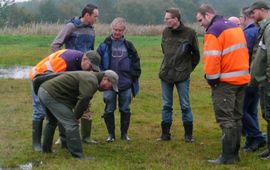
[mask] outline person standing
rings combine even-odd
[[[111,24],[112,33],[99,46],[97,50],[101,57],[101,70],[106,70],[110,69],[115,71],[119,76],[119,80],[118,84],[119,92],[117,93],[114,91],[105,91],[103,94],[104,101],[106,106],[105,107],[103,116],[109,135],[106,141],[109,142],[113,142],[115,139],[115,120],[114,113],[116,109],[117,97],[118,99],[118,105],[121,116],[121,140],[131,140],[128,136],[128,131],[130,123],[131,111],[130,106],[132,99],[132,94],[134,98],[139,90],[139,78],[141,73],[140,60],[137,51],[132,43],[124,38],[124,34],[126,27],[126,22],[124,18],[117,17],[113,20]]]
[[[203,48],[204,62],[204,68],[205,78],[210,86],[212,93],[212,100],[214,108],[216,121],[220,126],[222,130],[222,153],[216,160],[208,160],[208,162],[218,164],[232,164],[240,161],[239,154],[241,134],[242,132],[242,124],[243,106],[245,91],[245,87],[250,81],[248,48],[247,50],[246,40],[242,29],[234,23],[223,18],[223,16],[217,15],[215,9],[209,5],[203,3],[198,9],[196,13],[196,19],[200,26],[206,28],[206,32],[204,38]]]
[[[66,72],[56,77],[46,81],[42,84],[38,90],[38,95],[41,103],[46,113],[46,117],[48,121],[45,128],[44,133],[44,137],[42,149],[43,149],[43,153],[52,153],[52,145],[54,133],[58,122],[63,126],[66,138],[66,146],[69,151],[73,157],[80,159],[91,159],[91,157],[85,157],[82,147],[79,131],[79,120],[84,113],[87,109],[90,101],[93,97],[97,90],[102,91],[111,89],[117,92],[118,90],[117,85],[118,79],[118,75],[114,72],[110,70],[106,70],[105,72],[98,72],[78,71]]]
[[[258,112],[259,96],[258,87],[249,85],[246,89],[244,101],[243,116],[242,120],[243,124],[243,129],[246,135],[246,141],[244,146],[244,150],[248,152],[251,151],[253,152],[262,147],[266,144],[266,140],[265,136],[263,136],[261,131],[260,131],[258,119]],[[244,7],[246,8],[242,8],[240,16],[240,23],[243,28],[243,29],[247,43],[248,50],[249,56],[249,64],[251,64],[252,60],[252,58],[253,48],[256,43],[258,36],[259,30],[251,17],[250,19],[250,11],[249,7]]]
[[[258,42],[258,47],[256,52],[253,56],[253,60],[251,66],[251,73],[252,79],[251,83],[254,84],[254,83],[258,84],[259,91],[260,97],[260,101],[262,112],[262,117],[266,120],[267,124],[267,148],[264,152],[259,155],[261,159],[268,160],[270,159],[270,68],[270,51],[269,53],[270,45],[270,20],[269,7],[267,3],[263,1],[257,1],[252,4],[250,8],[251,12],[251,18],[253,18],[255,22],[259,24],[260,29],[258,38],[259,44]]]
[[[83,9],[80,17],[76,17],[70,20],[60,31],[53,42],[51,46],[51,47],[54,52],[61,49],[61,48],[64,44],[66,49],[73,49],[85,52],[89,50],[94,50],[95,34],[93,26],[97,19],[99,14],[98,7],[92,4],[87,4]]]
[[[171,140],[170,128],[172,124],[173,104],[173,90],[175,85],[177,90],[182,113],[182,119],[185,132],[184,138],[186,142],[193,142],[193,116],[190,104],[189,93],[190,79],[190,75],[197,65],[199,63],[200,57],[196,32],[192,29],[185,26],[181,20],[180,10],[176,8],[171,8],[166,10],[164,18],[164,23],[165,21],[167,27],[163,30],[161,46],[164,57],[162,63],[160,67],[159,77],[161,80],[162,97],[163,101],[162,117],[161,126],[162,132],[161,136],[158,140],[166,141]]]
[[[83,9],[80,17],[76,17],[70,20],[57,35],[51,46],[54,52],[58,50],[65,44],[65,48],[68,49],[73,49],[85,52],[89,50],[94,50],[95,36],[94,28],[93,25],[97,20],[99,13],[98,7],[97,6],[90,3],[83,8]],[[81,127],[82,141],[87,144],[96,144],[97,142],[91,138],[92,120],[92,116],[90,117],[82,117],[81,122]],[[60,143],[60,142],[59,138],[56,143]]]
[[[51,54],[47,57],[42,60],[35,66],[30,70],[29,75],[30,79],[32,80],[36,77],[46,72],[59,72],[72,71],[83,70],[88,71],[92,70],[99,71],[100,57],[98,53],[94,51],[89,51],[84,54],[80,51],[68,49],[63,49]],[[32,124],[32,146],[35,151],[42,151],[41,145],[41,141],[43,121],[45,116],[45,114],[41,106],[38,96],[34,92],[33,85],[32,88],[32,103],[33,107]]]

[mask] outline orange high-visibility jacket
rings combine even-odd
[[[219,80],[220,82],[224,82],[235,85],[241,85],[249,83],[250,79],[249,68],[249,58],[248,51],[244,34],[241,28],[235,24],[225,19],[221,16],[214,16],[212,23],[208,28],[204,38],[204,42],[203,46],[204,52],[204,70],[206,78],[209,81]]]
[[[70,71],[74,71],[81,70],[81,61],[84,54],[84,53],[81,52],[76,50],[66,49],[62,49],[64,50],[55,51],[57,52],[53,53],[39,62],[37,65],[30,70],[29,75],[30,79],[33,80],[36,75],[41,74],[47,71],[58,72]]]

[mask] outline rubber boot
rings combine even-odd
[[[208,160],[209,163],[218,164],[233,164],[237,162],[234,155],[235,155],[236,144],[237,132],[235,128],[223,128],[222,146],[222,154],[215,160]]]
[[[55,124],[47,123],[47,124],[44,131],[43,144],[42,148],[44,153],[51,153],[52,151],[53,138],[54,136],[55,130],[57,126],[57,124]]]
[[[58,122],[59,136],[58,140],[60,140],[59,144],[61,144],[61,148],[63,149],[67,149],[66,136],[65,128],[63,126],[60,122]]]
[[[88,144],[97,144],[97,142],[96,141],[91,139],[91,132],[92,124],[92,120],[85,119],[81,118],[81,130],[82,142]]]
[[[109,114],[104,114],[103,116],[105,124],[106,124],[107,130],[109,134],[108,138],[105,140],[108,142],[114,142],[115,138],[115,120],[114,113],[107,113]]]
[[[33,119],[32,124],[32,147],[34,151],[42,152],[40,151],[42,151],[41,140],[42,130],[43,120],[35,121]]]
[[[239,152],[241,143],[241,138],[243,129],[242,125],[242,121],[240,119],[238,122],[237,120],[236,127],[236,143],[234,155],[236,162],[239,162],[240,160]]]
[[[193,122],[184,122],[183,126],[184,126],[185,133],[184,138],[186,143],[190,143],[194,142],[193,135]]]
[[[120,121],[121,125],[121,139],[124,140],[130,141],[131,140],[128,136],[128,131],[130,123],[130,121],[131,113],[127,113],[121,112],[121,123]]]
[[[170,127],[171,129],[171,123],[165,123],[163,120],[161,123],[162,132],[161,137],[157,140],[160,141],[167,141],[171,140]]]
[[[66,128],[66,136],[67,146],[69,151],[72,155],[73,157],[78,158],[84,158],[84,156],[82,146],[81,140],[79,132],[79,128],[78,127],[73,130],[67,130]]]
[[[267,145],[267,149],[263,152],[260,154],[259,155],[260,158],[264,160],[269,160],[270,158],[270,124],[268,121],[267,126],[267,143],[266,141]]]

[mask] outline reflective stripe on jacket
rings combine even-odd
[[[34,77],[39,74],[49,71],[53,72],[57,72],[72,71],[81,70],[81,60],[83,56],[83,53],[77,50],[63,49],[53,53],[39,62],[39,63],[30,70],[29,75],[29,76],[32,81]]]
[[[249,83],[250,79],[249,68],[249,60],[248,51],[244,34],[241,28],[237,26],[233,23],[225,19],[221,16],[215,16],[212,22],[208,28],[205,35],[203,47],[204,51],[204,71],[206,75],[206,80],[214,80],[219,79],[220,82],[224,82],[235,85],[240,85]]]

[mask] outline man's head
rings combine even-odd
[[[115,90],[113,91],[118,92],[118,81],[119,77],[118,77],[117,73],[113,72],[115,71],[110,70],[106,70],[105,72],[104,70],[104,75],[99,85],[99,89],[100,91],[111,90]]]
[[[209,28],[208,27],[210,24],[212,20],[216,14],[216,13],[215,9],[211,6],[207,4],[202,4],[199,8],[196,13],[196,17],[197,21],[199,24],[201,26],[205,28]]]
[[[237,25],[240,26],[240,19],[238,17],[232,16],[227,19],[230,21],[231,21]]]
[[[245,7],[241,9],[240,15],[239,20],[240,18],[240,24],[242,27],[246,27],[249,23],[253,22],[253,20],[250,16],[251,13],[250,8],[251,7]]]
[[[170,28],[175,29],[179,27],[181,21],[181,17],[180,10],[177,8],[170,8],[165,11],[164,21],[167,27]]]
[[[264,19],[269,16],[269,9],[270,9],[267,3],[263,1],[257,1],[253,3],[250,7],[250,11],[251,15],[250,13],[251,18],[253,18],[255,22],[258,22]]]
[[[126,27],[126,22],[124,18],[118,17],[114,19],[111,24],[112,33],[112,37],[115,39],[121,39],[123,37]]]
[[[87,71],[98,71],[96,72],[100,71],[99,64],[100,66],[101,58],[99,54],[95,51],[91,50],[89,51],[88,51],[84,54],[81,62],[81,66],[82,70]]]
[[[98,17],[99,14],[98,7],[92,4],[87,4],[82,11],[81,17],[83,22],[88,24],[93,25],[96,21]]]

